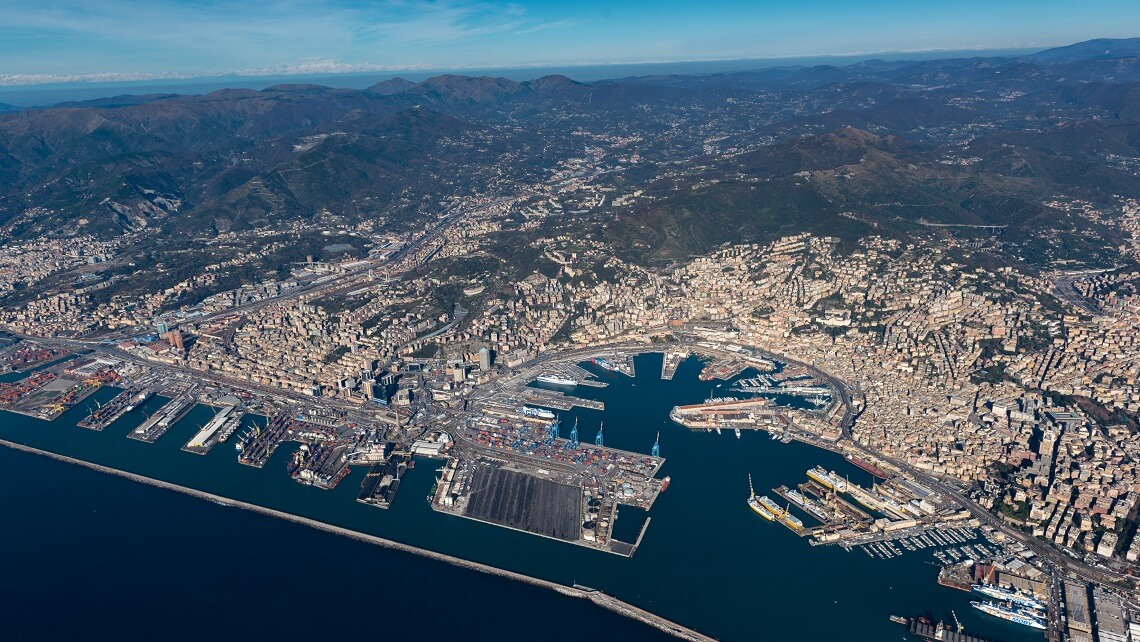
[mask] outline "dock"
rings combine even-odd
[[[687,352],[675,351],[667,351],[663,358],[660,379],[668,381],[672,380],[680,364],[690,356]]]
[[[533,388],[528,388],[523,391],[523,400],[527,403],[569,412],[575,406],[595,410],[604,410],[604,403],[599,401],[570,396],[563,393]]]
[[[916,619],[911,619],[908,630],[913,634],[929,640],[936,640],[942,642],[993,642],[988,639],[957,631],[941,622],[936,625]]]
[[[291,477],[297,482],[326,490],[334,489],[350,471],[347,456],[350,444],[321,442],[313,445],[305,444],[297,451],[289,465]]]
[[[245,413],[232,406],[226,406],[221,409],[195,436],[182,447],[183,451],[195,454],[205,455],[216,445],[225,441],[237,430]]]
[[[239,463],[258,468],[262,468],[276,449],[288,436],[290,431],[293,427],[293,420],[290,413],[277,413],[263,429],[255,428],[246,440],[241,443]]]
[[[101,431],[119,419],[128,412],[149,398],[149,393],[140,388],[131,388],[123,391],[105,404],[101,405],[87,417],[76,423],[80,427],[96,431]]]
[[[185,395],[174,398],[152,416],[126,436],[130,438],[148,443],[153,443],[195,407],[197,401],[191,396]]]
[[[25,379],[9,383],[0,384],[0,408],[19,414],[48,421],[54,420],[98,390],[105,381],[97,377],[89,377],[82,379],[64,377],[54,372],[38,372]]]
[[[394,499],[404,473],[408,468],[408,458],[401,454],[392,454],[386,461],[373,465],[361,483],[361,489],[357,498],[358,502],[382,509],[388,509]]]

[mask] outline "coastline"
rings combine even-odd
[[[683,640],[694,642],[711,642],[715,639],[683,626],[597,590],[569,586],[406,544],[312,519],[194,489],[158,479],[124,471],[0,438],[0,445],[14,450],[47,457],[54,460],[84,467],[101,473],[119,476],[137,482],[260,514],[285,520],[308,527],[381,547],[421,556],[467,569],[501,577],[543,588],[571,597],[586,599],[598,606],[628,618],[636,620]]]

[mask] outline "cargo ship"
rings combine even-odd
[[[865,471],[877,477],[884,479],[888,479],[890,474],[868,462],[847,454],[846,459],[851,463]]]
[[[660,489],[660,492],[664,492],[668,487],[671,481],[671,476],[666,476],[662,481]]]
[[[154,393],[144,388],[134,395],[128,400],[128,404],[125,411],[128,412],[132,411],[150,399]]]
[[[555,414],[549,410],[525,406],[516,408],[516,413],[528,417],[532,417],[547,420],[551,420],[555,418]]]
[[[971,606],[993,616],[1036,629],[1045,630],[1047,626],[1043,619],[1032,611],[1020,608],[1014,608],[988,601],[984,602],[970,601]]]
[[[593,363],[606,370],[613,372],[618,372],[618,367],[614,364],[608,360],[602,357],[595,357],[591,359]]]
[[[776,515],[763,504],[761,499],[755,495],[750,474],[749,475],[749,484],[750,494],[747,501],[749,506],[753,511],[770,521],[775,521]],[[765,497],[763,499],[774,505],[769,498]]]
[[[973,591],[1001,601],[1008,602],[1019,606],[1026,607],[1040,611],[1048,610],[1046,605],[1034,597],[1015,591],[988,584],[975,584],[970,586]]]
[[[577,380],[562,376],[556,375],[549,375],[545,374],[537,377],[536,382],[566,386],[575,386],[578,384]]]

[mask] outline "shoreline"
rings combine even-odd
[[[692,642],[711,642],[715,639],[683,626],[597,590],[578,588],[503,569],[349,529],[324,522],[187,487],[158,479],[124,471],[0,438],[0,445],[18,451],[47,457],[54,460],[87,468],[101,473],[119,476],[133,481],[260,514],[281,519],[322,531],[351,538],[366,543],[424,557],[456,566],[544,588],[571,597],[586,599],[598,606],[650,626],[680,639]]]

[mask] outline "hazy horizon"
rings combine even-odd
[[[0,7],[0,84],[31,84],[60,81],[127,80],[346,73],[400,73],[454,70],[545,68],[860,55],[1046,48],[1101,37],[1126,37],[1140,20],[1140,5],[1122,0],[1095,0],[1079,5],[1053,1],[1010,0],[1002,3],[967,0],[926,2],[811,0],[799,3],[741,3],[724,0],[690,3],[673,0],[631,0],[618,4],[602,0],[584,0],[573,4],[543,0],[258,0],[236,4],[213,0],[106,0],[96,3],[85,0],[9,0]]]
[[[582,83],[659,74],[704,74],[727,73],[783,67],[821,65],[843,66],[869,60],[922,60],[946,58],[1018,56],[1050,48],[1035,48],[1026,49],[938,50],[903,52],[878,52],[865,54],[770,57],[766,58],[653,62],[495,68],[468,68],[417,70],[394,70],[386,72],[342,72],[242,75],[236,74],[166,78],[83,80],[0,85],[0,102],[20,107],[48,106],[64,102],[91,100],[122,95],[159,94],[202,94],[222,89],[248,89],[259,90],[278,84],[313,84],[346,89],[363,89],[376,83],[397,77],[416,82],[432,77],[450,73],[473,76],[485,75],[503,77],[520,82],[551,74],[564,75]]]

